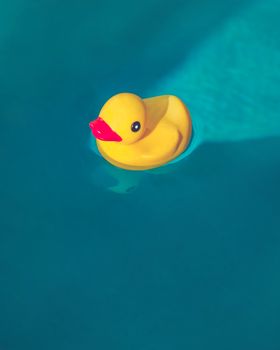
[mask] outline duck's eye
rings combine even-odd
[[[141,126],[140,122],[136,121],[134,122],[133,122],[131,126],[131,130],[134,132],[136,132],[140,130]]]

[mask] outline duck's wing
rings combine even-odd
[[[100,151],[104,158],[108,160],[111,163],[119,167],[132,170],[142,170],[160,166],[168,162],[177,156],[177,152],[183,138],[177,129],[173,124],[162,121],[154,128],[153,132],[149,133],[139,141],[133,144],[126,145],[121,143],[111,142],[106,143],[106,149],[104,149],[104,145],[103,143],[98,146]]]
[[[165,122],[160,122],[153,131],[153,132],[134,144],[129,145],[117,144],[116,143],[107,146],[107,151],[109,147],[114,147],[114,154],[118,156],[113,159],[108,156],[111,152],[109,151],[105,157],[110,162],[118,166],[136,170],[141,169],[146,169],[162,165],[168,162],[176,156],[176,152],[180,144],[182,137],[173,125]]]
[[[175,157],[182,138],[180,134],[176,128],[171,124],[163,121],[161,121],[155,128],[152,133],[143,138],[137,145],[131,149],[131,155],[137,154],[137,163],[142,164],[150,164],[159,165],[164,164],[169,161]]]

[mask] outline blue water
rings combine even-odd
[[[280,350],[280,298],[280,194],[279,69],[280,5],[278,0],[241,1],[201,0],[164,2],[153,0],[137,3],[125,1],[47,1],[15,0],[0,3],[0,156],[0,350],[89,350],[135,349],[142,350],[188,349],[193,350]],[[131,91],[145,97],[161,93],[176,93],[188,103],[193,118],[202,126],[201,141],[189,156],[165,170],[154,172],[128,172],[113,168],[90,150],[88,122],[96,116],[105,100],[119,91]]]

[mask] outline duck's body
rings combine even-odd
[[[97,139],[97,146],[100,152],[105,159],[114,165],[121,168],[131,170],[143,170],[155,168],[165,164],[174,159],[185,150],[191,138],[192,126],[189,112],[183,102],[175,96],[169,95],[143,99],[133,94],[124,93],[113,96],[104,106],[97,121],[91,123],[91,128]],[[135,130],[132,128],[136,125]]]

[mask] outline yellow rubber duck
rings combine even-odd
[[[169,162],[174,159],[184,151],[190,142],[192,130],[192,125],[189,111],[185,105],[178,97],[171,95],[166,95],[143,99],[136,95],[131,93],[120,93],[110,98],[105,104],[101,110],[98,118],[90,123],[89,125],[94,136],[96,137],[98,150],[105,159],[112,164],[118,167],[129,170],[145,170],[159,167]]]

